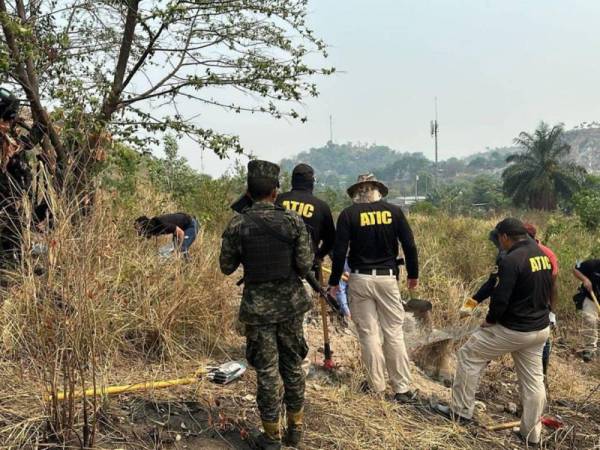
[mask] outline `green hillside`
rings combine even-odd
[[[325,146],[311,149],[281,161],[282,168],[286,171],[291,171],[295,164],[302,162],[312,165],[318,174],[318,182],[322,187],[339,188],[347,186],[361,173],[372,172],[401,191],[413,191],[417,174],[424,190],[426,184],[433,180],[435,173],[434,163],[421,152],[402,152],[383,145],[368,145],[352,143],[340,144],[328,142]],[[453,157],[439,162],[438,179],[443,182],[453,182],[473,179],[481,175],[487,175],[497,179],[506,165],[506,157],[512,153],[519,152],[519,147],[507,147],[493,148],[462,158]],[[594,122],[589,126],[585,123],[565,132],[565,139],[572,148],[571,157],[575,162],[591,172],[600,171],[600,128]]]

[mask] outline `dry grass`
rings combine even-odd
[[[0,321],[2,332],[3,353],[10,363],[26,368],[30,377],[41,381],[31,393],[38,398],[44,393],[106,383],[116,361],[124,359],[167,363],[173,359],[188,358],[213,354],[230,330],[235,311],[231,305],[231,283],[222,277],[215,263],[217,250],[216,239],[200,234],[190,262],[177,258],[167,261],[157,258],[157,241],[138,239],[132,228],[132,219],[137,211],[114,207],[110,200],[99,197],[92,213],[84,218],[72,215],[76,208],[55,203],[57,223],[55,229],[43,237],[25,233],[25,245],[41,238],[48,247],[48,253],[40,258],[26,257],[20,267],[3,275],[7,282],[1,293],[2,309]],[[73,399],[68,406],[48,403],[44,409],[50,423],[50,433],[59,438],[65,428],[72,428],[79,420],[80,408]],[[12,439],[9,429],[0,431],[0,440]],[[90,423],[99,406],[94,403],[88,412]],[[45,273],[40,276],[34,274],[41,267]]]
[[[21,266],[2,275],[6,281],[0,291],[2,343],[0,402],[0,447],[16,448],[46,442],[79,448],[85,443],[112,447],[103,423],[115,404],[129,401],[127,397],[109,402],[70,399],[61,405],[44,398],[57,390],[175,377],[191,373],[202,362],[243,356],[243,341],[233,332],[239,294],[234,278],[223,278],[218,269],[219,234],[201,234],[193,247],[191,261],[161,260],[157,255],[158,241],[139,239],[132,230],[132,219],[143,213],[160,213],[176,209],[166,199],[144,191],[136,201],[125,204],[100,196],[92,213],[84,219],[73,215],[77,205],[53,204],[57,214],[57,227],[44,237],[25,234],[25,243],[42,238],[50,252],[41,258],[26,257]],[[310,381],[307,393],[307,447],[336,449],[397,448],[433,449],[506,448],[509,442],[504,435],[464,429],[432,415],[425,408],[401,407],[356,392],[363,375],[354,338],[335,334],[332,340],[336,358],[346,369],[341,381]],[[421,255],[422,288],[419,295],[435,302],[434,322],[438,327],[459,325],[457,311],[462,301],[485,279],[493,265],[494,251],[486,236],[497,220],[412,216],[410,220],[415,231]],[[235,423],[258,424],[255,402],[243,400],[254,388],[252,372],[242,382],[225,389],[206,384],[147,394],[150,399],[200,400]],[[581,232],[573,221],[542,217],[535,220],[551,232],[550,243],[568,266],[576,254],[586,256],[596,238]],[[583,402],[595,382],[592,372],[581,373],[578,366],[556,359],[551,378],[552,396]],[[564,270],[559,319],[569,331],[574,323],[570,296],[575,284]],[[424,390],[447,395],[447,391],[414,371]],[[312,346],[319,346],[318,330],[312,336]],[[37,267],[45,268],[44,276],[34,275]]]

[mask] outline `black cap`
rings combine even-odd
[[[314,181],[314,170],[311,166],[307,164],[302,163],[295,166],[292,173],[292,177],[306,181]]]
[[[311,166],[307,164],[302,163],[295,166],[292,172],[292,188],[303,188],[312,189],[315,181],[314,174],[314,170]]]
[[[304,163],[300,163],[294,167],[292,174],[293,175],[314,176],[314,169],[309,165]]]
[[[505,234],[509,236],[527,235],[528,234],[527,230],[524,225],[519,219],[513,218],[506,218],[497,224],[495,228],[499,234]]]

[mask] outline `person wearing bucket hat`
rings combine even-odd
[[[309,234],[303,221],[297,214],[274,204],[279,184],[279,166],[267,161],[253,160],[248,163],[247,194],[252,202],[231,219],[223,234],[220,258],[220,267],[223,273],[230,276],[242,264],[244,272],[244,287],[239,314],[239,321],[245,325],[246,345],[246,357],[250,365],[255,368],[257,380],[257,403],[265,432],[250,435],[249,442],[254,449],[281,449],[280,421],[281,403],[285,405],[288,424],[285,442],[296,447],[302,437],[305,376],[301,365],[308,351],[302,328],[304,315],[312,305],[301,280],[312,267],[314,257]]]
[[[400,207],[381,200],[388,192],[388,188],[371,174],[359,175],[357,182],[348,188],[347,192],[355,204],[343,210],[338,219],[333,256],[333,265],[329,283],[331,292],[337,293],[348,249],[348,264],[351,272],[348,281],[348,302],[353,321],[358,331],[362,360],[367,369],[369,388],[376,393],[383,393],[386,388],[385,368],[395,393],[394,400],[398,402],[411,402],[416,396],[411,387],[411,377],[409,361],[405,346],[403,329],[404,313],[397,280],[399,269],[397,262],[400,242],[404,253],[407,268],[409,289],[416,289],[418,281],[418,261],[417,250],[411,229]],[[383,334],[383,344],[379,339]]]
[[[508,217],[496,225],[500,245],[507,253],[499,263],[498,284],[493,291],[487,316],[481,326],[457,352],[457,366],[452,389],[450,406],[436,405],[435,410],[460,422],[472,420],[476,393],[481,373],[490,361],[510,353],[513,359],[522,398],[523,410],[518,434],[521,439],[534,446],[540,443],[542,427],[540,420],[546,401],[542,360],[543,348],[549,336],[549,325],[550,299],[552,287],[552,266],[549,258],[529,236],[526,228],[520,220]]]
[[[376,178],[373,174],[369,173],[370,174],[359,175],[357,182],[349,187],[347,190],[347,194],[354,199],[359,192],[366,187],[374,187],[378,191],[382,198],[387,196],[388,192],[387,186],[378,180]]]

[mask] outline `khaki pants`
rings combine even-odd
[[[371,388],[376,392],[385,392],[386,385],[385,372],[387,367],[390,383],[395,393],[404,393],[410,390],[411,377],[409,360],[405,346],[403,329],[404,313],[397,282],[395,276],[380,276],[357,274],[352,273],[348,285],[349,303],[350,311],[358,333],[361,350],[362,360],[367,369]]]
[[[584,301],[581,313],[582,319],[582,327],[581,332],[584,342],[584,350],[592,352],[595,352],[597,348],[598,338],[598,310],[593,301],[587,297]]]
[[[493,326],[477,330],[457,353],[457,367],[452,390],[452,397],[451,408],[456,414],[468,418],[472,417],[474,408],[475,394],[477,390],[481,373],[490,360],[497,358],[507,353],[511,353],[513,359],[521,393],[523,409],[520,429],[521,433],[531,443],[539,443],[542,429],[540,420],[546,401],[542,363],[542,351],[549,334],[549,327],[539,331],[527,332],[514,331],[498,324]]]

